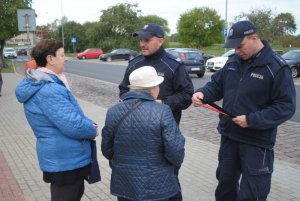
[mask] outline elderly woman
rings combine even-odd
[[[150,66],[144,66],[132,72],[129,77],[131,90],[122,96],[122,101],[108,110],[106,117],[105,125],[102,131],[102,153],[107,159],[112,161],[111,192],[113,195],[117,196],[119,201],[130,201],[128,200],[141,201],[166,200],[181,191],[174,173],[174,166],[180,166],[183,161],[184,155],[184,145],[185,141],[175,121],[169,106],[159,103],[155,101],[159,93],[159,84],[163,82],[163,77],[158,76],[156,70]]]
[[[97,127],[95,123],[87,117],[84,114],[74,97],[69,90],[67,81],[62,72],[64,68],[63,65],[66,60],[62,43],[55,40],[43,40],[36,45],[34,49],[33,56],[38,66],[37,70],[31,69],[27,71],[27,77],[23,79],[16,89],[16,95],[19,102],[23,103],[26,117],[32,129],[37,140],[36,147],[40,168],[43,172],[43,178],[45,182],[50,183],[51,201],[79,201],[83,195],[84,189],[84,178],[89,174],[91,159],[91,144],[90,140],[95,138],[97,134]]]

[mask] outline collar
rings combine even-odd
[[[161,46],[156,52],[151,55],[147,56],[144,56],[146,60],[154,60],[158,59],[162,57],[166,54],[165,50],[163,46]]]
[[[141,99],[145,100],[154,101],[154,100],[150,93],[143,92],[137,91],[130,91],[126,93],[121,96],[120,100],[123,101],[129,100],[132,99]]]

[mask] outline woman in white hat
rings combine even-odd
[[[101,147],[103,155],[108,159],[112,161],[111,192],[113,195],[117,196],[119,201],[149,201],[157,200],[161,201],[166,200],[181,191],[174,173],[174,166],[180,166],[183,161],[184,155],[184,145],[185,141],[175,121],[169,106],[154,102],[159,93],[159,84],[163,82],[164,78],[157,75],[156,70],[150,66],[144,66],[132,72],[129,77],[130,84],[129,86],[131,90],[124,95],[122,101],[109,109],[106,116],[105,126],[102,131],[102,142]]]

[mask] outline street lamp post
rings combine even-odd
[[[63,21],[63,0],[61,0],[61,24],[62,38],[63,48],[64,46],[64,36]]]
[[[224,36],[225,40],[224,38],[224,45],[227,41],[228,30],[227,15],[227,4],[228,4],[227,0],[226,0],[225,11],[225,22],[226,36]],[[228,49],[224,48],[224,52],[228,51],[226,50]]]

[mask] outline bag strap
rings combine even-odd
[[[118,128],[128,115],[133,112],[136,108],[145,102],[145,100],[141,101],[137,101],[132,108],[129,109],[122,117],[117,123],[114,127],[113,134],[114,135]]]

